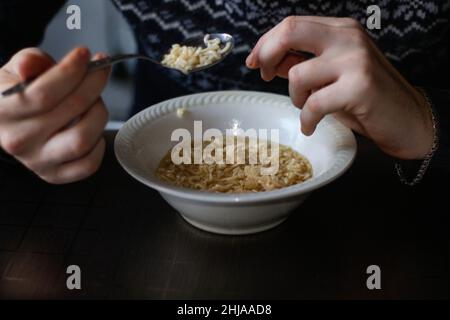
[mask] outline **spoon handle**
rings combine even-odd
[[[96,71],[126,60],[137,58],[145,59],[153,61],[153,60],[147,57],[137,54],[120,54],[93,61],[92,61],[87,64],[87,71],[88,73]],[[1,96],[6,97],[16,93],[20,93],[24,91],[35,79],[29,79],[24,81],[17,84],[1,93]]]
[[[152,60],[150,58],[137,54],[120,54],[104,58],[102,59],[89,62],[87,68],[88,72],[91,72],[99,70],[108,67],[117,63],[131,59],[139,58],[148,60]]]
[[[17,93],[23,92],[26,88],[30,84],[33,82],[34,78],[32,78],[19,83],[4,91],[1,94],[2,97],[6,97],[14,94]]]

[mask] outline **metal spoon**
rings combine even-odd
[[[121,62],[131,59],[141,59],[149,61],[169,69],[176,70],[185,74],[181,70],[164,65],[160,62],[163,59],[157,60],[144,55],[138,54],[120,54],[98,60],[89,62],[87,68],[87,72],[93,72],[97,70],[102,69],[115,64]],[[210,40],[216,39],[220,39],[222,45],[225,46],[229,41],[231,45],[226,52],[222,53],[221,58],[208,65],[198,67],[188,71],[187,74],[204,70],[214,66],[224,60],[234,48],[234,39],[231,35],[224,33],[214,33],[210,35]],[[4,97],[17,93],[23,92],[28,85],[32,83],[34,79],[29,79],[10,88],[0,94]],[[179,45],[199,47],[205,47],[204,36],[199,36],[188,39]]]

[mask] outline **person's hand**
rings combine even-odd
[[[392,156],[404,159],[421,159],[430,151],[433,141],[433,126],[431,113],[424,97],[402,77],[377,48],[357,21],[347,18],[307,17],[296,16],[288,18],[262,36],[247,59],[247,66],[254,69],[259,68],[263,79],[269,81],[277,76],[289,79],[289,92],[294,105],[302,109],[301,116],[301,129],[304,134],[311,135],[322,118],[328,114],[332,114],[347,126],[373,140],[383,151]],[[311,52],[317,56],[304,62],[297,56],[288,53],[290,49]]]
[[[109,76],[109,69],[87,74],[87,64],[90,60],[89,50],[85,48],[76,48],[65,57],[61,62],[56,64],[50,56],[35,48],[30,48],[19,51],[0,71],[0,92],[24,80],[37,77],[23,93],[0,98],[0,146],[6,151],[47,182],[57,184],[68,183],[83,179],[92,174],[98,169],[103,157],[105,146],[103,131],[108,119],[108,114],[100,95],[106,84]],[[94,59],[105,56],[99,54]]]

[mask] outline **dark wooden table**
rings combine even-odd
[[[369,142],[360,138],[358,156],[351,170],[337,181],[316,192],[284,223],[273,230],[250,236],[220,236],[200,231],[189,225],[153,190],[135,181],[122,170],[114,158],[112,145],[113,136],[110,132],[108,151],[101,169],[96,175],[86,181],[64,186],[53,186],[44,183],[20,167],[4,163],[0,163],[0,298],[148,298],[152,299],[179,298],[251,298],[291,299],[306,298],[346,299],[351,298],[450,298],[449,232],[448,188],[441,183],[448,180],[444,176],[430,177],[418,188],[408,188],[401,185],[393,172],[392,160],[384,156]],[[67,290],[66,285],[66,268],[72,264],[80,266],[82,274],[82,290]],[[380,265],[382,289],[369,291],[366,286],[366,267],[373,264]]]

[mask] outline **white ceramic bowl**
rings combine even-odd
[[[289,97],[266,93],[242,91],[220,91],[184,96],[165,101],[148,108],[131,118],[120,130],[115,141],[115,150],[118,161],[128,173],[139,181],[159,191],[162,197],[181,214],[184,219],[196,227],[207,231],[224,234],[249,234],[269,229],[283,222],[288,216],[289,212],[298,206],[310,192],[325,185],[343,174],[353,161],[356,151],[356,143],[353,133],[330,116],[326,117],[318,126],[316,131],[310,138],[302,135],[299,128],[299,120],[300,110],[292,106]],[[178,128],[185,128],[192,132],[194,120],[203,120],[203,131],[209,128],[216,128],[224,132],[237,124],[243,129],[279,129],[280,143],[290,146],[308,158],[313,168],[313,178],[303,183],[269,192],[230,194],[224,194],[193,190],[174,186],[160,180],[154,174],[159,162],[168,150],[177,143],[170,140],[172,131]],[[176,112],[180,107],[188,110],[181,119]]]

